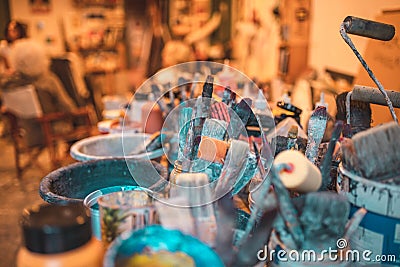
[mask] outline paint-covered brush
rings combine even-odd
[[[222,102],[228,106],[230,106],[232,102],[231,96],[232,92],[232,91],[229,86],[226,86],[224,89],[223,95],[222,98]]]
[[[305,204],[302,210],[299,219],[304,232],[305,239],[300,249],[309,249],[322,250],[331,247],[335,247],[337,240],[343,237],[345,233],[345,228],[350,212],[350,204],[345,196],[340,195],[335,192],[315,192],[305,195]]]
[[[245,168],[248,156],[250,149],[248,143],[243,141],[232,139],[225,161],[222,171],[215,188],[215,195],[218,196],[224,195],[232,190],[238,178],[243,172]]]
[[[237,116],[234,116],[230,115],[230,123],[228,127],[228,134],[231,136],[226,136],[229,138],[238,139],[241,133],[245,131],[246,131],[246,126],[252,112],[251,105],[252,100],[250,99],[242,99],[240,102],[233,107],[233,112],[235,112]]]
[[[390,122],[367,130],[356,134],[350,139],[343,140],[341,144],[343,156],[342,161],[345,169],[350,171],[360,176],[368,179],[372,179],[376,181],[383,181],[388,178],[396,177],[400,175],[400,171],[398,164],[400,161],[400,150],[395,148],[397,147],[400,134],[400,126],[394,122]]]
[[[207,173],[209,177],[211,182],[215,180],[219,177],[229,146],[228,142],[223,141],[226,132],[227,124],[225,121],[214,119],[206,119],[203,128],[196,161],[192,164],[192,171],[197,172],[203,171]]]
[[[309,120],[308,125],[308,137],[306,150],[305,154],[308,159],[313,163],[315,163],[317,159],[318,155],[318,149],[324,135],[328,119],[328,114],[325,106],[318,106],[313,112]]]
[[[196,103],[196,108],[193,127],[194,140],[193,145],[192,153],[191,158],[195,158],[198,152],[198,147],[201,139],[201,135],[203,128],[204,123],[207,118],[210,118],[210,109],[212,97],[213,89],[213,83],[214,77],[208,74],[206,81],[203,86],[202,96],[197,98]]]
[[[192,108],[188,107],[184,107],[180,112],[179,117],[179,144],[178,159],[182,161],[183,153],[184,149],[186,145],[188,133],[191,121],[192,115]]]
[[[350,113],[346,112],[349,108],[346,107],[346,103],[348,92],[340,93],[336,98],[336,103],[337,109],[336,120],[344,121],[344,129],[343,136],[350,138],[355,134],[370,128],[371,120],[371,111],[370,104],[368,103],[351,99],[350,106]],[[350,116],[350,118],[347,117]]]
[[[333,156],[333,153],[336,146],[336,142],[339,140],[341,133],[343,129],[343,122],[339,120],[335,124],[334,129],[332,133],[331,138],[329,142],[328,148],[323,160],[322,166],[320,167],[322,176],[322,182],[321,186],[319,190],[322,191],[326,191],[331,183],[331,168]]]
[[[276,209],[274,209],[265,212],[261,218],[258,225],[255,229],[251,237],[248,238],[237,252],[232,262],[232,267],[255,266],[259,266],[256,264],[260,261],[259,257],[255,257],[259,251],[265,249],[265,245],[268,243],[268,239],[273,229],[274,222],[276,218],[278,213]],[[269,255],[264,255],[266,260]]]
[[[229,108],[225,103],[221,102],[215,102],[211,107],[211,118],[212,118],[225,121],[228,123],[230,122]]]

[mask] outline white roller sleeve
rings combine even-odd
[[[305,193],[309,192],[316,191],[320,188],[322,180],[321,174],[319,169],[314,165],[300,152],[296,150],[287,150],[278,154],[275,159],[273,164],[280,164],[284,163],[289,164],[293,167],[291,171],[284,170],[280,172],[280,177],[283,183],[287,189],[296,191],[301,193]]]

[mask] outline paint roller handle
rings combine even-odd
[[[351,99],[353,100],[371,103],[374,104],[384,105],[387,106],[387,103],[381,91],[376,88],[372,87],[363,86],[355,85],[352,91]],[[400,92],[393,91],[389,90],[385,90],[392,103],[394,108],[400,108]]]
[[[374,39],[385,41],[389,41],[394,37],[395,33],[395,28],[393,25],[377,22],[356,17],[352,16],[347,16],[343,21],[346,32],[350,34],[357,35]]]

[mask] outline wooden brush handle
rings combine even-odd
[[[350,34],[357,35],[374,39],[385,41],[389,41],[394,37],[395,33],[395,27],[392,25],[373,21],[355,17],[349,16],[344,19],[344,23],[345,31]]]
[[[371,103],[374,104],[385,105],[386,107],[387,103],[383,95],[378,88],[355,85],[352,91],[351,99],[354,100]],[[392,103],[394,108],[400,108],[400,92],[393,91],[389,90],[385,90]]]

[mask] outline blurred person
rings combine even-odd
[[[10,68],[10,61],[9,56],[10,58],[11,49],[16,40],[27,38],[27,28],[26,24],[24,24],[15,20],[11,20],[6,26],[4,30],[4,33],[5,39],[0,42],[0,73],[5,73],[3,72],[11,71]]]
[[[14,71],[12,74],[5,76],[0,80],[0,88],[3,90],[13,90],[18,87],[31,84],[35,87],[42,110],[43,114],[47,114],[55,112],[67,112],[76,109],[76,105],[67,93],[60,80],[49,68],[50,64],[50,60],[45,51],[44,47],[35,41],[28,39],[24,39],[15,43],[10,54],[10,64]],[[27,119],[21,122],[21,127],[25,129],[28,145],[33,145],[42,144],[44,139],[40,124],[35,119]],[[55,124],[54,131],[62,131],[62,128],[71,129],[72,126],[62,122],[61,124]]]

